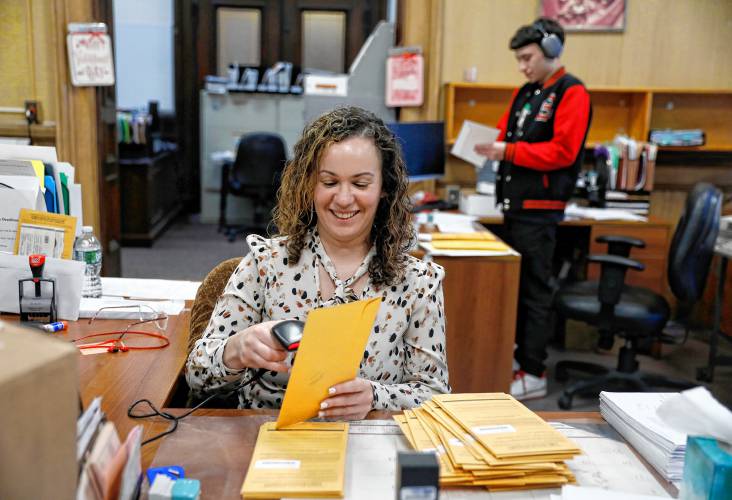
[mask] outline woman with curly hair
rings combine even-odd
[[[306,127],[283,174],[274,219],[279,234],[269,240],[253,234],[246,239],[250,250],[229,280],[204,333],[190,353],[186,369],[187,380],[194,392],[213,392],[253,376],[260,367],[269,370],[256,383],[239,390],[240,408],[280,408],[293,358],[271,337],[270,328],[279,321],[292,318],[304,320],[311,309],[380,296],[382,301],[365,350],[357,378],[335,385],[321,405],[320,417],[344,419],[361,419],[372,409],[398,410],[417,406],[435,394],[449,392],[445,344],[445,325],[442,285],[444,271],[440,266],[415,259],[407,253],[414,237],[409,208],[406,171],[396,139],[380,119],[366,110],[347,106],[324,114]]]

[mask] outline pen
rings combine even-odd
[[[59,321],[57,322],[40,325],[40,328],[47,332],[51,333],[60,331],[67,330],[68,326],[68,321]]]

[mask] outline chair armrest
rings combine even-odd
[[[601,271],[598,289],[598,299],[602,305],[602,310],[603,322],[608,322],[612,317],[615,305],[620,301],[625,283],[625,276],[628,269],[633,269],[641,271],[646,268],[643,264],[632,259],[615,255],[590,255],[587,261],[601,264]]]
[[[603,235],[596,238],[596,242],[601,243],[608,243],[608,253],[612,255],[616,255],[629,258],[632,247],[641,248],[645,248],[645,242],[639,239],[618,235]]]
[[[621,243],[629,245],[633,247],[641,248],[645,248],[645,242],[639,239],[618,235],[602,235],[596,238],[596,242],[601,243]]]
[[[635,260],[629,258],[616,255],[607,255],[604,254],[600,255],[592,255],[588,256],[588,261],[591,262],[600,263],[604,268],[605,265],[619,267],[626,269],[634,269],[640,271],[645,270],[645,265]]]

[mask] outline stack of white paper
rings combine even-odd
[[[604,419],[611,425],[668,481],[676,482],[681,480],[683,471],[685,448],[687,435],[672,429],[657,416],[657,409],[667,400],[677,395],[677,393],[620,393],[600,392],[600,410]]]

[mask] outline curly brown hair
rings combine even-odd
[[[314,208],[314,191],[316,183],[318,164],[326,148],[330,145],[352,137],[372,138],[381,158],[382,188],[383,194],[378,205],[370,237],[377,251],[369,265],[369,274],[372,282],[377,285],[392,285],[404,279],[407,253],[414,239],[414,230],[411,220],[411,205],[407,194],[408,180],[400,146],[394,135],[376,115],[361,108],[348,106],[338,108],[322,115],[305,127],[301,138],[294,147],[294,155],[284,169],[279,190],[273,220],[279,234],[288,237],[287,249],[290,266],[298,262],[308,233],[317,223],[317,215]]]

